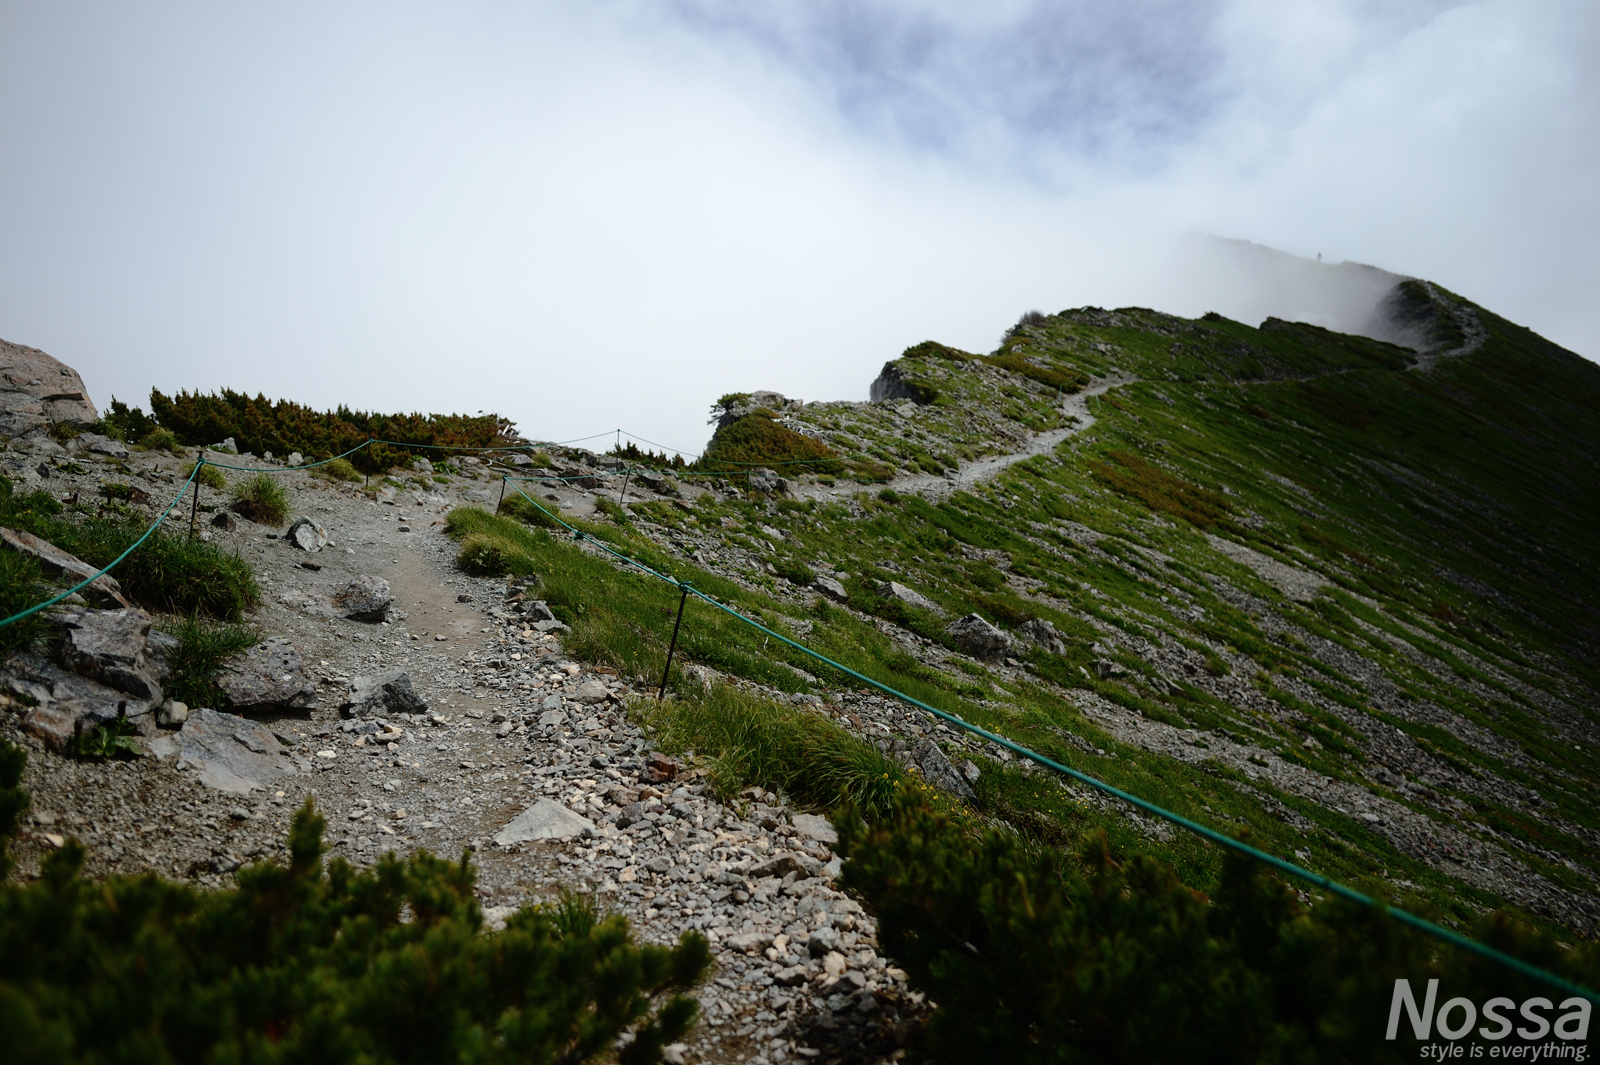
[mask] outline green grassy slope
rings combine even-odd
[[[986,481],[931,498],[889,491],[779,500],[748,492],[705,494],[687,509],[655,502],[593,532],[888,684],[1223,830],[1248,827],[1256,844],[1454,923],[1501,906],[1586,937],[1600,932],[1600,804],[1594,799],[1597,672],[1596,477],[1600,446],[1600,368],[1434,286],[1408,281],[1392,304],[1428,341],[1421,351],[1270,319],[1259,330],[1212,316],[1192,321],[1140,309],[1080,309],[1020,324],[985,358],[924,343],[893,365],[919,404],[810,404],[790,414],[847,456],[868,453],[906,476],[1009,450],[1068,419],[1059,402],[1093,377],[1132,380],[1087,401],[1094,426]],[[978,806],[1050,846],[1102,825],[1116,849],[1154,851],[1203,888],[1221,867],[1214,849],[1016,765],[969,739],[938,732],[955,756],[979,760]],[[538,550],[557,611],[578,627],[578,645],[644,676],[659,670],[677,597],[668,588],[627,577],[561,537],[540,537]],[[822,692],[842,679],[738,626],[692,609],[680,655],[779,690]],[[829,712],[892,751],[917,738],[927,725],[851,692]],[[980,662],[958,652],[944,625],[973,610],[1019,638],[1009,661]],[[1018,630],[1033,617],[1053,622],[1067,649],[1057,655],[1024,640]],[[813,571],[841,578],[850,600],[836,605],[805,587]],[[911,608],[878,590],[887,579],[915,588],[940,610]]]

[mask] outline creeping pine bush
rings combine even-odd
[[[994,829],[964,831],[908,794],[897,799],[892,814],[870,825],[853,816],[841,820],[841,850],[849,856],[843,877],[877,914],[882,947],[937,1004],[926,1037],[940,1062],[1374,1062],[1418,1060],[1419,1042],[1405,1022],[1395,1042],[1384,1039],[1397,977],[1410,980],[1420,1004],[1428,979],[1440,979],[1438,1002],[1461,995],[1479,1004],[1503,995],[1518,1003],[1543,995],[1565,1010],[1566,995],[1475,955],[1444,947],[1375,910],[1335,900],[1307,908],[1296,892],[1244,856],[1230,854],[1211,898],[1182,884],[1169,867],[1145,855],[1114,861],[1101,831],[1086,838],[1075,860]],[[1600,980],[1600,953],[1590,944],[1571,952],[1499,914],[1476,929],[1480,940],[1587,986]]]
[[[235,485],[232,495],[231,509],[255,523],[276,527],[283,525],[288,516],[289,502],[286,494],[280,483],[269,474],[261,474]]]
[[[147,450],[164,450],[174,454],[178,453],[182,446],[176,435],[169,429],[156,428],[145,434],[139,441],[139,446]]]
[[[336,458],[311,469],[311,474],[328,480],[344,482],[354,482],[362,480],[362,475],[348,459],[342,458]]]
[[[415,1063],[579,1063],[614,1053],[620,1065],[658,1062],[665,1045],[681,1037],[695,1020],[696,1002],[680,993],[702,979],[710,962],[706,940],[691,930],[672,949],[636,944],[621,916],[603,917],[577,899],[521,910],[496,934],[483,934],[471,864],[446,862],[420,851],[404,861],[388,855],[371,871],[357,872],[342,859],[322,863],[324,822],[308,803],[293,818],[287,866],[265,861],[239,871],[237,889],[207,892],[149,875],[89,883],[79,876],[85,852],[75,840],[46,857],[38,882],[0,885],[0,1041],[8,1065],[63,1061]],[[14,749],[0,742],[0,825],[9,810],[5,777]]]

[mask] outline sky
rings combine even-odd
[[[1193,317],[1211,309],[1253,323],[1268,314],[1346,325],[1339,271],[1268,257],[1241,268],[1236,241],[1428,278],[1591,358],[1600,357],[1600,267],[1600,6],[1582,2],[1445,3],[1434,0],[849,0],[627,0],[419,3],[0,3],[0,338],[41,348],[78,369],[102,410],[112,396],[146,406],[149,391],[236,389],[328,408],[505,414],[533,439],[569,440],[619,429],[692,455],[706,442],[708,407],[722,393],[770,388],[801,399],[863,399],[881,364],[926,338],[987,352],[1024,310],[1139,305]],[[1259,264],[1289,262],[1294,285]]]

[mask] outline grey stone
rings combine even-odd
[[[539,719],[539,724],[544,727],[565,725],[568,721],[567,715],[559,709],[545,711]],[[560,696],[547,697],[546,703],[552,697],[559,702]]]
[[[127,458],[129,452],[126,446],[121,442],[99,434],[83,433],[74,439],[73,444],[78,449],[119,459]]]
[[[0,527],[0,547],[33,557],[38,560],[45,572],[66,574],[75,584],[95,575],[98,569],[29,532]],[[81,589],[89,600],[109,605],[127,607],[131,605],[123,595],[118,582],[108,574],[99,577]]]
[[[848,594],[846,588],[838,581],[828,576],[818,576],[813,581],[813,588],[825,595],[839,602],[844,602],[848,600]]]
[[[380,486],[374,495],[375,501],[381,504],[396,505],[396,494],[394,490],[387,486]]]
[[[807,941],[807,949],[809,954],[814,957],[821,957],[838,949],[840,940],[840,933],[830,925],[813,930],[810,934]]]
[[[970,783],[975,784],[980,777],[981,772],[976,764],[969,759],[965,759],[957,767],[962,776]]]
[[[136,606],[112,611],[77,611],[62,614],[63,636],[58,652],[58,659],[64,667],[82,676],[91,678],[151,705],[159,705],[162,700],[161,686],[148,667],[145,652],[152,622],[151,616]]]
[[[1092,663],[1092,667],[1097,677],[1103,680],[1126,675],[1127,671],[1121,664],[1105,659],[1097,659]]]
[[[562,696],[558,694],[552,694],[545,697],[541,704],[541,708],[546,711],[561,711],[563,704]]]
[[[1065,654],[1066,645],[1051,622],[1043,619],[1030,619],[1019,628],[1021,634],[1043,649],[1052,654]]]
[[[652,491],[658,494],[673,496],[679,495],[679,485],[672,477],[653,471],[645,470],[637,473],[637,479]]]
[[[186,704],[180,701],[168,699],[158,708],[156,716],[158,725],[163,728],[173,729],[180,728],[187,720],[189,713],[189,709]]]
[[[572,697],[575,701],[588,705],[595,705],[606,701],[610,694],[606,685],[598,680],[589,680],[580,685]]]
[[[85,430],[99,419],[81,378],[72,368],[38,349],[0,340],[0,436],[13,437],[57,424]]]
[[[332,605],[348,619],[364,621],[383,621],[393,601],[389,583],[385,579],[370,575],[361,575],[352,580],[332,596]]]
[[[294,772],[294,766],[274,736],[263,726],[244,718],[207,709],[191,711],[177,737],[179,764],[197,771],[201,783],[232,794],[244,794]]]
[[[800,813],[792,816],[792,823],[799,838],[815,840],[831,844],[838,841],[837,833],[826,818],[816,815]]]
[[[877,588],[879,593],[900,601],[907,605],[937,613],[942,613],[941,609],[932,601],[914,590],[894,581],[887,581],[878,583]]]
[[[623,805],[617,821],[618,826],[624,828],[644,820],[644,802],[634,801]]]
[[[546,633],[554,631],[563,632],[570,631],[569,627],[558,620],[551,619],[534,622],[530,627],[536,631],[542,633]]]
[[[431,474],[435,471],[430,460],[424,457],[419,457],[413,461],[413,470],[427,474]]]
[[[256,645],[242,654],[230,658],[216,676],[216,682],[228,699],[230,708],[243,712],[308,712],[317,706],[317,683],[307,674],[300,651],[287,640],[273,638]]]
[[[1010,650],[1012,642],[1009,636],[976,613],[969,613],[949,625],[945,631],[963,651],[976,658],[985,659],[995,659],[1001,657]]]
[[[421,696],[416,693],[407,673],[395,669],[374,675],[356,677],[351,680],[348,697],[341,710],[348,717],[387,716],[409,713],[426,713],[428,708]]]
[[[567,839],[595,833],[595,823],[548,799],[541,799],[520,813],[493,838],[495,843],[502,845],[549,839]]]
[[[226,511],[220,511],[213,518],[210,524],[214,527],[227,531],[234,531],[237,527],[237,521],[232,514]]]
[[[552,621],[556,619],[553,613],[545,602],[541,600],[533,600],[523,603],[523,613],[536,621]]]
[[[286,464],[291,467],[297,467],[303,465],[304,459],[302,455],[297,450],[287,455]]]
[[[765,861],[751,867],[745,874],[749,879],[756,880],[772,877],[781,878],[793,873],[797,876],[809,875],[808,865],[821,865],[813,859],[808,862],[805,856],[789,852],[783,852]]]
[[[301,517],[296,520],[283,535],[283,539],[293,547],[309,552],[317,552],[327,545],[329,538],[325,529],[307,517]]]
[[[922,772],[924,779],[934,786],[952,793],[969,802],[975,798],[967,782],[951,764],[944,752],[932,738],[925,738],[912,750],[912,759]]]
[[[52,661],[35,656],[15,655],[7,662],[5,672],[0,675],[0,686],[9,694],[31,704],[33,709],[24,715],[23,728],[57,750],[76,732],[109,722],[123,715],[143,733],[155,732],[152,712],[162,700],[141,698],[65,669]]]
[[[751,932],[732,935],[723,941],[725,945],[734,950],[745,952],[756,952],[771,946],[775,940],[775,934],[768,932]]]

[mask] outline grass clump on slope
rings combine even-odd
[[[324,819],[308,804],[293,818],[287,866],[265,861],[242,869],[235,889],[207,893],[148,874],[91,884],[79,876],[86,851],[75,839],[48,856],[36,883],[0,885],[0,1022],[9,1062],[70,1060],[408,1062],[585,1062],[613,1054],[621,1065],[660,1062],[663,1048],[689,1031],[698,1009],[682,992],[703,978],[710,959],[705,938],[690,930],[671,948],[635,944],[624,917],[604,917],[577,899],[519,910],[499,934],[483,935],[473,867],[417,852],[405,861],[387,854],[373,870],[358,872],[342,859],[322,863]],[[21,752],[0,740],[0,828],[14,827]]]
[[[271,475],[261,474],[235,485],[232,493],[231,507],[235,512],[256,523],[276,527],[282,526],[288,518],[289,500],[281,484]]]

